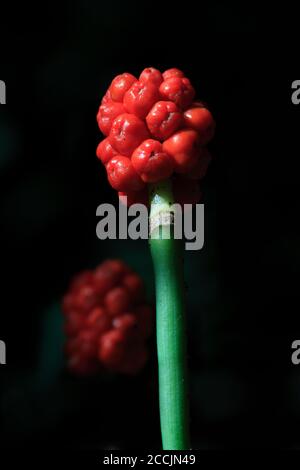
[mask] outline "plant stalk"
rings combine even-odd
[[[185,311],[185,290],[183,276],[183,241],[174,239],[174,224],[172,218],[171,206],[174,202],[170,180],[150,185],[150,247],[154,268],[156,292],[157,346],[159,374],[159,398],[161,430],[163,449],[168,450],[186,450],[190,448],[189,435],[189,425],[187,391],[186,342]]]

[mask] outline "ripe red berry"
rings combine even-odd
[[[70,289],[73,291],[77,291],[84,286],[85,286],[92,282],[93,276],[93,272],[90,270],[87,270],[83,271],[74,277],[71,281],[70,285]]]
[[[108,367],[115,367],[122,361],[123,357],[126,352],[127,343],[126,338],[123,331],[119,329],[114,329],[104,334],[100,339],[98,354],[101,361]]]
[[[78,333],[78,343],[80,344],[79,351],[81,356],[83,357],[92,359],[97,354],[98,342],[98,334],[96,330],[92,329],[84,329]]]
[[[183,121],[182,115],[179,109],[175,103],[171,101],[158,101],[152,108],[148,114],[146,120],[148,128],[153,136],[159,140],[164,140],[171,136],[181,125]]]
[[[133,114],[124,113],[117,117],[113,122],[109,136],[109,140],[113,148],[114,148],[122,155],[129,157],[137,146],[144,140],[149,137],[149,133],[145,124],[141,119]]]
[[[158,87],[149,81],[145,83],[140,81],[136,81],[124,95],[124,106],[128,112],[134,114],[142,119],[144,119],[154,104],[159,98]]]
[[[102,334],[107,331],[111,328],[111,321],[107,314],[106,310],[102,307],[95,307],[88,315],[86,319],[86,326],[92,330],[97,332],[97,335]]]
[[[122,331],[126,336],[131,335],[136,335],[138,330],[138,325],[136,316],[130,313],[125,313],[113,319],[113,324],[114,328],[122,330]]]
[[[199,141],[200,145],[206,145],[212,138],[214,134],[215,128],[215,122],[212,115],[208,109],[202,106],[202,107],[196,106],[198,107],[193,107],[189,109],[184,112],[184,118],[186,126],[191,128],[195,130],[199,133]]]
[[[98,125],[102,133],[107,136],[109,133],[113,122],[116,117],[125,112],[125,109],[122,103],[118,103],[113,101],[109,101],[104,104],[101,104],[97,115],[97,119]]]
[[[201,151],[200,152],[196,164],[190,172],[186,174],[186,176],[192,179],[200,180],[201,179],[205,176],[210,162],[212,158],[208,150],[204,147],[199,150]]]
[[[106,309],[112,317],[119,315],[127,311],[130,307],[131,300],[130,295],[127,290],[123,287],[116,287],[109,291],[106,295],[104,300]]]
[[[125,94],[126,92],[137,79],[131,74],[129,73],[123,73],[123,74],[116,76],[113,80],[109,88],[109,92],[112,100],[116,101],[117,102],[122,102]]]
[[[66,321],[65,320],[64,330],[67,335],[70,336],[76,335],[84,326],[85,322],[85,318],[79,313],[75,312],[71,312],[67,314]]]
[[[184,78],[176,77],[172,77],[164,80],[160,86],[159,90],[162,97],[166,100],[175,102],[179,107],[184,109],[191,104],[195,95],[195,91],[190,82],[188,78],[182,77]]]
[[[105,166],[109,161],[109,160],[118,154],[118,152],[112,147],[108,138],[106,138],[100,142],[97,148],[96,153],[97,156],[102,162]]]
[[[156,182],[167,178],[173,173],[174,165],[172,157],[165,152],[161,143],[153,139],[149,139],[145,141],[133,152],[131,161],[134,168],[141,177],[144,182]]]
[[[162,83],[163,79],[163,77],[160,71],[152,67],[148,67],[143,70],[139,78],[139,81],[143,83],[149,83],[149,82],[158,87]]]
[[[80,310],[81,312],[85,313],[87,312],[97,304],[98,300],[98,295],[96,291],[93,286],[87,285],[85,285],[80,288],[78,292],[75,296],[75,302],[76,308]]]
[[[175,164],[175,171],[179,173],[183,173],[187,172],[193,168],[196,164],[199,151],[198,137],[198,133],[193,130],[185,129],[179,131],[173,135],[163,143],[163,150],[167,153],[173,157]]]
[[[145,188],[140,191],[136,191],[118,192],[118,194],[120,202],[129,207],[130,206],[137,203],[142,204],[146,206],[148,206],[149,202],[149,198],[147,188]]]
[[[118,155],[111,159],[107,165],[107,174],[109,182],[113,188],[119,191],[141,190],[145,184],[140,177],[134,168],[130,159],[122,155]]]
[[[139,276],[135,273],[129,273],[123,278],[122,283],[130,294],[131,298],[134,299],[134,303],[138,303],[142,301],[144,299],[145,295],[145,287],[143,282],[140,276]]]
[[[177,77],[182,78],[184,77],[184,73],[180,70],[176,68],[171,68],[167,70],[161,75],[163,75],[163,79],[166,80],[173,77]]]
[[[109,102],[110,101],[112,101],[111,95],[109,90],[107,90],[101,101],[102,106],[103,105]]]

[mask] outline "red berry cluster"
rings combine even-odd
[[[154,68],[145,68],[138,79],[127,73],[115,77],[102,100],[97,116],[98,127],[106,137],[97,147],[97,156],[106,167],[108,179],[112,187],[118,191],[121,198],[127,196],[129,205],[136,202],[147,203],[147,183],[154,183],[172,176],[175,200],[181,203],[191,203],[199,201],[200,193],[197,181],[204,176],[211,158],[205,146],[213,137],[215,126],[214,120],[209,110],[200,102],[194,101],[195,91],[189,79],[185,77],[183,72],[175,68],[170,69],[162,73]]]
[[[128,374],[135,374],[146,364],[148,353],[146,342],[151,333],[153,324],[153,313],[151,307],[145,303],[145,291],[142,279],[120,260],[107,260],[93,271],[85,271],[75,277],[71,283],[70,287],[63,300],[62,309],[65,316],[65,323],[64,328],[67,336],[66,349],[68,360],[68,369],[78,374],[91,374],[103,369]]]

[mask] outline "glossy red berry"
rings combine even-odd
[[[96,307],[92,310],[90,312],[86,318],[86,322],[85,323],[87,327],[88,328],[92,330],[97,332],[97,334],[102,334],[107,331],[111,328],[111,321],[107,314],[106,310],[102,307],[98,306],[99,307]]]
[[[125,109],[122,103],[118,103],[113,101],[109,101],[100,106],[97,116],[97,121],[100,129],[103,134],[107,136],[109,133],[113,122],[116,117],[125,112]]]
[[[100,342],[98,352],[100,360],[107,366],[112,368],[117,367],[122,360],[126,352],[128,346],[127,339],[124,333],[121,329],[114,329],[104,334],[100,339]]]
[[[145,184],[134,168],[130,159],[121,155],[117,155],[117,156],[111,159],[107,165],[107,173],[108,179],[110,183],[113,188],[119,191],[141,190]]]
[[[176,68],[171,68],[167,70],[163,73],[163,79],[166,80],[173,77],[177,77],[182,78],[184,77],[184,73],[180,70]]]
[[[119,316],[118,316],[113,319],[113,324],[114,328],[121,330],[126,336],[131,335],[137,335],[138,331],[138,324],[137,320],[136,315],[129,313],[125,313]]]
[[[156,182],[167,178],[173,173],[174,165],[172,157],[164,151],[161,143],[152,139],[148,139],[141,144],[134,152],[131,159],[133,166],[144,182],[148,183],[151,182]]]
[[[143,282],[141,278],[135,273],[128,273],[123,279],[122,283],[123,285],[130,294],[131,298],[135,299],[135,302],[138,303],[144,300],[145,294],[145,287]]]
[[[148,67],[143,70],[139,78],[139,81],[143,83],[151,83],[157,87],[162,83],[163,79],[163,77],[160,71],[152,67]]]
[[[149,130],[154,137],[159,140],[164,140],[171,136],[180,127],[183,122],[182,114],[176,104],[171,101],[158,101],[152,108],[148,114],[146,118],[147,125]]]
[[[196,164],[199,152],[198,133],[193,130],[185,129],[179,131],[173,135],[163,143],[163,150],[171,156],[173,157],[175,165],[175,171],[179,173],[183,173],[187,172],[193,168]]]
[[[124,95],[124,105],[126,109],[129,113],[134,114],[142,119],[144,119],[154,104],[159,98],[158,87],[150,81],[146,82],[136,81]]]
[[[159,89],[161,95],[164,100],[172,101],[180,107],[184,109],[189,106],[192,102],[195,95],[195,91],[190,82],[187,78],[184,77],[182,78],[174,76],[162,82]]]
[[[123,287],[116,287],[109,291],[105,297],[104,301],[106,309],[108,310],[109,314],[113,317],[125,312],[130,308],[130,301],[131,303],[130,295],[127,290]]]
[[[147,128],[144,122],[138,117],[133,114],[124,113],[118,116],[113,122],[109,136],[109,140],[113,148],[115,148],[120,154],[125,156],[130,157],[135,148],[144,140],[149,137],[149,133]]]
[[[119,153],[112,147],[108,138],[106,138],[100,142],[97,148],[96,153],[97,156],[102,162],[105,165],[115,156]]]
[[[131,74],[129,73],[123,73],[123,74],[116,76],[113,80],[109,88],[109,92],[112,100],[116,101],[117,102],[122,102],[125,94],[127,91],[137,79]]]
[[[192,107],[184,112],[184,117],[185,125],[197,131],[199,135],[199,141],[200,145],[206,145],[212,138],[214,134],[215,128],[215,122],[212,115],[208,109],[202,106],[202,107],[196,106],[198,107]]]

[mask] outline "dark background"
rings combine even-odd
[[[185,266],[188,289],[188,322],[192,441],[194,448],[300,448],[300,368],[291,364],[291,342],[300,338],[299,285],[300,256],[298,219],[299,215],[298,131],[300,108],[291,104],[291,82],[298,78],[296,42],[291,38],[282,40],[271,21],[263,20],[253,8],[214,1],[195,4],[186,2],[182,5],[148,2],[108,2],[76,0],[1,7],[0,51],[0,78],[7,84],[7,105],[0,108],[0,140],[1,302],[0,337],[7,344],[7,364],[0,369],[1,386],[0,393],[1,445],[12,448],[42,446],[57,448],[160,448],[155,349],[145,370],[135,378],[106,376],[88,380],[71,377],[63,369],[60,300],[73,274],[88,267],[94,267],[108,256],[122,257],[145,277],[150,301],[154,299],[151,261],[146,242],[118,241],[99,241],[95,234],[97,206],[102,202],[116,202],[116,195],[107,183],[104,170],[95,157],[95,149],[101,137],[94,119],[100,100],[114,75],[127,71],[137,75],[146,65],[164,69],[175,66],[184,70],[195,86],[198,97],[208,102],[217,122],[217,133],[211,148],[214,158],[204,183],[205,223],[205,248],[198,252],[186,252]]]

